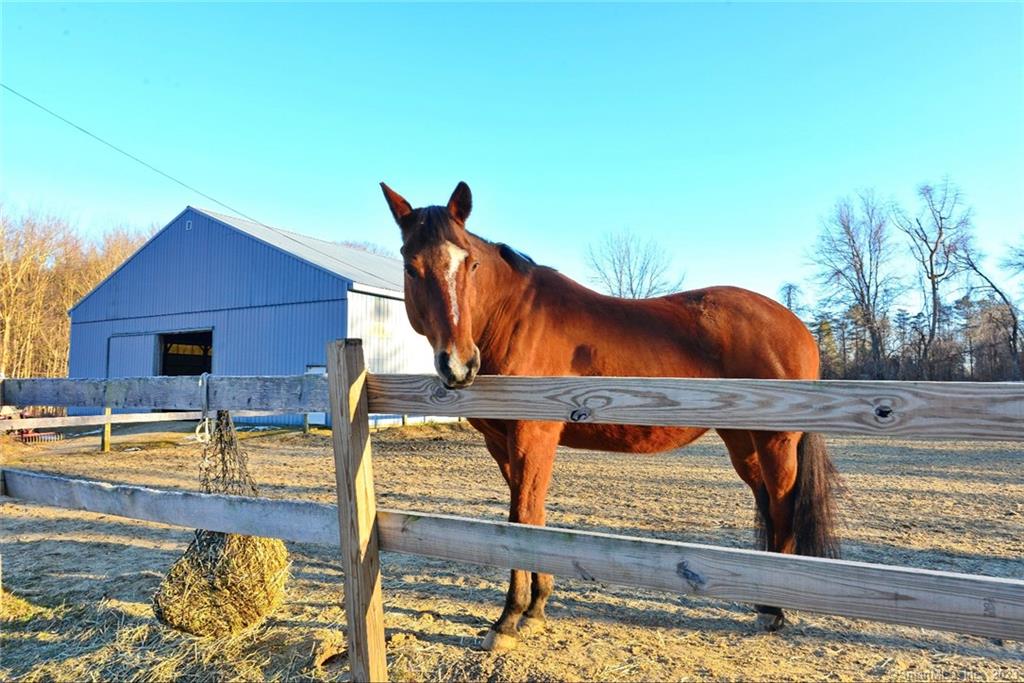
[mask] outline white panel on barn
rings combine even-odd
[[[362,339],[366,365],[370,372],[381,374],[397,374],[434,373],[433,352],[427,340],[413,330],[408,321],[404,301],[350,291],[348,295],[348,337]]]
[[[415,332],[408,321],[404,301],[351,291],[348,294],[348,337],[362,339],[366,367],[371,372],[381,374],[431,374],[435,373],[432,348],[426,338]],[[396,415],[370,415],[370,421],[375,426],[400,423],[403,417]],[[415,419],[416,422],[427,421],[453,421],[454,418],[429,417]]]

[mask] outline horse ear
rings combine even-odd
[[[402,219],[409,215],[413,209],[407,200],[381,181],[380,185],[391,212],[396,222],[401,226]]]
[[[472,207],[472,198],[469,186],[464,182],[460,181],[454,191],[448,203],[448,210],[452,218],[465,225],[465,223],[470,214]]]

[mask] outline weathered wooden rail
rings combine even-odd
[[[204,418],[204,413],[200,411],[177,411],[179,412],[115,413],[93,415],[58,417],[35,417],[0,420],[0,432],[29,429],[81,427],[90,426],[102,426],[110,424],[127,424],[154,423],[174,421],[195,421]],[[278,415],[279,411],[232,411],[234,417],[249,417]]]
[[[193,378],[142,378],[101,381],[65,380],[4,380],[0,386],[0,402],[11,404],[254,410],[301,412],[332,411],[338,507],[303,502],[230,497],[92,482],[14,470],[2,473],[7,493],[17,499],[187,526],[318,543],[340,543],[345,574],[350,660],[355,680],[386,679],[379,549],[670,591],[1005,638],[1024,639],[1024,581],[537,527],[375,508],[368,411],[507,419],[527,419],[819,431],[834,433],[1024,441],[1024,385],[1017,383],[984,384],[567,377],[550,378],[480,377],[472,387],[454,393],[429,376],[375,376],[365,373],[359,340],[347,340],[328,347],[329,377],[212,377],[202,386]]]
[[[1024,440],[1024,390],[1020,383],[912,382],[824,380],[820,381],[724,379],[480,376],[471,387],[457,391],[446,390],[433,375],[368,375],[368,411],[376,413],[631,424],[803,430],[843,434],[866,434],[918,438],[966,438],[986,440]],[[324,412],[330,409],[327,377],[312,375],[268,377],[210,376],[207,389],[190,377],[163,377],[104,380],[12,379],[3,380],[3,403],[14,405],[107,406],[114,408],[160,407],[199,411],[208,392],[208,409],[290,412]]]
[[[472,519],[452,516],[380,509],[376,519],[381,550],[506,568],[513,567],[587,580],[747,602],[763,602],[812,611],[1005,638],[1013,623],[1024,626],[1024,581],[893,566],[775,554],[749,550]],[[8,468],[3,472],[7,495],[20,500],[176,525],[326,545],[339,546],[339,520],[336,506],[304,501],[267,499],[161,490],[69,478]],[[1005,625],[991,615],[1005,616]]]

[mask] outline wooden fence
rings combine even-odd
[[[213,377],[201,388],[194,378],[140,378],[101,381],[10,379],[0,383],[0,404],[55,405],[318,412],[332,410],[338,506],[122,486],[8,469],[0,480],[8,495],[21,500],[200,528],[340,546],[344,574],[350,662],[355,680],[386,679],[379,549],[563,576],[1003,638],[1024,639],[1024,581],[549,528],[411,512],[376,510],[367,412],[614,423],[803,430],[837,433],[1024,441],[1024,384],[995,384],[560,377],[479,377],[471,388],[451,392],[429,376],[376,376],[365,373],[360,341],[347,339],[328,346],[328,377]]]
[[[102,415],[15,418],[0,420],[0,433],[15,431],[93,426],[101,426],[100,452],[110,452],[112,437],[111,430],[112,424],[140,424],[179,421],[199,421],[208,415],[201,411],[152,412],[140,413],[112,413],[111,407],[105,407]],[[22,434],[17,438],[25,443],[63,439],[63,433],[43,432],[32,434]],[[277,411],[233,411],[233,417],[248,417],[277,415]],[[304,428],[308,431],[308,422]]]
[[[202,411],[179,411],[177,412],[154,412],[117,414],[104,412],[104,414],[60,417],[35,417],[0,420],[0,432],[30,429],[82,427],[91,426],[104,426],[114,424],[128,424],[155,423],[173,421],[196,421],[205,417]],[[249,417],[278,415],[279,411],[232,411],[233,417]]]

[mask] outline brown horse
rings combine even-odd
[[[539,266],[506,245],[489,242],[465,230],[472,202],[468,185],[459,183],[446,206],[415,208],[382,182],[385,197],[402,234],[405,269],[405,304],[412,327],[427,338],[434,349],[436,371],[450,389],[469,386],[477,374],[568,376],[572,375],[818,379],[819,359],[816,342],[801,321],[783,306],[759,294],[733,287],[713,287],[640,301],[600,295],[550,268]],[[832,484],[834,473],[820,436],[800,433],[718,429],[737,473],[753,492],[759,521],[761,550],[827,556],[834,555]],[[685,446],[706,432],[706,428],[662,427],[470,419],[481,433],[511,491],[510,522],[545,525],[545,503],[557,445],[623,452],[650,453]],[[553,583],[550,575],[513,570],[504,610],[483,643],[486,650],[513,648],[519,628],[540,627]],[[770,631],[785,623],[781,609],[756,605],[759,622]]]

